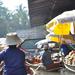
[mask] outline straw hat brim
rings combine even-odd
[[[0,38],[0,44],[9,45],[13,45],[22,44],[20,43],[24,42],[24,38],[20,38],[16,41],[9,42],[11,41],[7,40],[7,38]]]

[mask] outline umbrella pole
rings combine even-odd
[[[60,43],[59,49],[61,53],[61,60],[63,63],[64,59],[64,55],[62,51],[61,50],[61,46],[63,42],[62,41],[63,35],[59,35]]]

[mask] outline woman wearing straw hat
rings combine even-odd
[[[21,44],[22,41],[21,40],[17,35],[16,33],[8,33],[6,36],[6,38],[4,44],[5,44],[9,47],[7,49],[0,52],[0,61],[4,61],[4,64],[3,75],[27,75],[26,68],[24,64],[25,62],[25,53],[15,46],[18,44]]]

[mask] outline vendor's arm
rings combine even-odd
[[[6,51],[4,50],[0,52],[0,62],[4,60],[4,56]]]

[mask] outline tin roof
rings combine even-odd
[[[46,31],[43,26],[39,26],[37,27],[36,27],[24,30],[20,30],[16,31],[19,36],[20,37],[26,39],[34,39],[45,38],[46,34]]]

